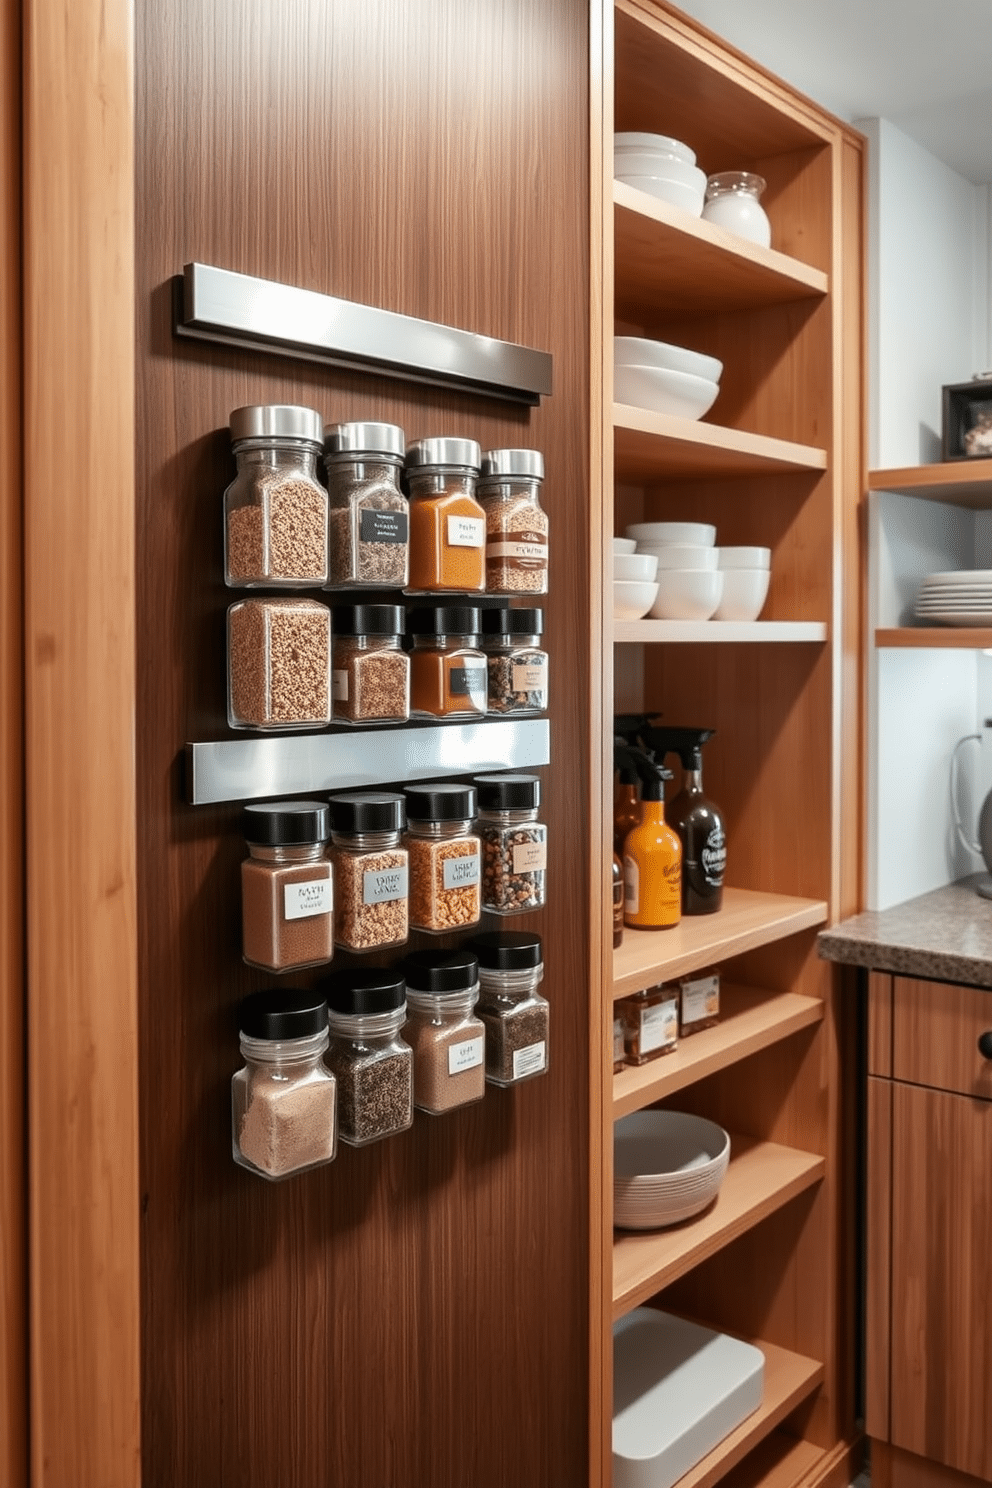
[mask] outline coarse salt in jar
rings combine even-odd
[[[335,606],[333,613],[333,658],[332,681],[334,721],[362,727],[404,721],[410,716],[410,659],[401,646],[404,617],[403,607],[388,605]]]
[[[327,1061],[338,1082],[339,1136],[347,1145],[361,1147],[408,1129],[413,1122],[412,1051],[400,1034],[406,1019],[405,984],[402,973],[390,968],[350,969],[326,980],[321,989],[327,995],[330,1042]]]
[[[482,717],[487,711],[487,660],[477,645],[481,613],[476,606],[447,606],[416,608],[408,613],[407,630],[413,637],[413,649],[411,653],[411,711],[414,716],[439,718]]]
[[[482,1099],[485,1089],[485,1028],[473,1012],[479,993],[477,957],[464,950],[444,952],[419,952],[407,957],[403,965],[407,991],[408,1017],[405,1032],[414,1054],[414,1100],[416,1108],[437,1115]]]
[[[475,936],[468,947],[478,957],[480,990],[477,1012],[486,1029],[486,1080],[500,1087],[513,1086],[546,1072],[548,1068],[549,1003],[538,991],[543,975],[542,942],[535,933],[493,932]]]
[[[328,1046],[328,1009],[322,994],[288,988],[281,992],[264,991],[244,999],[239,1007],[240,1046],[246,1064],[232,1078],[232,1153],[235,1163],[268,1180],[278,1180],[330,1162],[336,1154],[336,1081],[322,1058]]]
[[[411,928],[430,933],[448,933],[478,924],[481,913],[481,844],[472,828],[476,809],[476,792],[474,786],[443,782],[405,786],[407,825],[405,841],[409,856],[409,915]]]
[[[548,656],[539,643],[543,629],[543,611],[537,608],[501,609],[486,608],[481,611],[482,644],[487,660],[487,708],[490,713],[505,715],[531,715],[546,711],[548,706]]]
[[[478,828],[483,848],[483,909],[498,914],[515,914],[543,907],[546,896],[547,828],[537,818],[540,801],[540,778],[532,775],[497,774],[475,777],[479,803]]]
[[[291,800],[249,804],[242,813],[249,856],[241,867],[244,960],[249,964],[278,974],[331,961],[334,947],[333,872],[325,851],[330,834],[328,806],[323,802]]]
[[[256,728],[271,731],[325,726],[331,721],[331,617],[328,607],[316,601],[299,598],[251,598],[230,605],[227,616],[228,686],[228,722],[232,728]]]
[[[327,587],[402,588],[407,583],[409,550],[409,506],[398,484],[405,451],[404,430],[392,424],[368,422],[330,424],[324,431],[324,461],[328,487],[329,571]]]
[[[322,586],[327,577],[327,493],[317,477],[317,461],[322,445],[322,418],[316,410],[290,405],[258,405],[239,408],[230,415],[230,430],[238,474],[224,492],[224,525],[225,583],[232,587],[273,587],[295,588]]]
[[[405,476],[410,498],[410,546],[409,593],[460,592],[482,592],[485,587],[485,515],[475,496],[481,456],[480,447],[475,440],[455,438],[432,438],[415,441],[406,452]]]
[[[540,504],[540,487],[544,477],[544,461],[540,451],[528,449],[497,449],[483,455],[477,494],[486,518],[486,592],[498,594],[544,594],[548,587],[548,519]]]
[[[759,203],[766,186],[765,178],[749,172],[725,172],[708,177],[702,218],[764,247],[771,245],[771,225],[765,210]]]
[[[404,796],[388,792],[356,792],[332,795],[329,799],[332,847],[331,852],[337,892],[336,945],[353,952],[369,952],[404,944],[408,937],[408,854],[400,839],[405,823]]]

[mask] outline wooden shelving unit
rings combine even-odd
[[[921,627],[880,628],[875,631],[875,645],[879,648],[930,649],[992,649],[992,628],[940,627]]]
[[[868,490],[882,490],[923,497],[930,500],[979,509],[992,508],[992,457],[970,460],[892,469],[880,469],[869,472]]]
[[[622,404],[613,405],[614,442],[617,480],[632,483],[669,479],[748,476],[825,470],[828,456],[822,448],[654,412]]]
[[[660,642],[704,644],[727,643],[820,643],[828,638],[828,626],[820,622],[756,621],[750,622],[713,620],[693,622],[645,619],[614,622],[614,642],[623,644]]]

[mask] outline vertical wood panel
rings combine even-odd
[[[890,973],[869,972],[868,1011],[868,1073],[882,1077],[892,1077],[893,1014],[893,978]]]
[[[135,846],[134,842],[133,259],[132,38],[128,0],[29,0],[25,7],[25,618],[31,1239],[31,1454],[33,1488],[130,1488],[138,1482],[138,1331]]]
[[[992,1061],[984,1057],[978,1047],[978,1038],[992,1030],[992,994],[982,989],[897,976],[892,979],[892,1074],[896,1080],[933,1086],[988,1101],[992,1099]]]
[[[868,1078],[867,1133],[866,1293],[866,1430],[870,1436],[885,1439],[889,1433],[891,1281],[892,1085],[888,1080]]]

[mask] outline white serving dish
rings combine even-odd
[[[701,217],[704,197],[704,188],[697,189],[695,185],[688,185],[683,182],[659,175],[631,174],[620,170],[615,168],[616,179],[649,195],[668,202],[695,217]]]
[[[614,537],[612,540],[613,550],[614,554],[634,554],[637,545],[635,538],[625,537]]]
[[[770,580],[770,570],[765,568],[756,569],[733,568],[723,570],[723,594],[713,617],[717,620],[740,621],[753,621],[758,619],[767,597]]]
[[[614,366],[626,365],[655,366],[688,373],[718,383],[723,369],[723,364],[719,359],[681,347],[647,338],[614,336]]]
[[[618,1228],[653,1229],[677,1223],[701,1211],[714,1201],[725,1176],[730,1156],[730,1136],[715,1123],[695,1115],[669,1111],[639,1111],[614,1124],[614,1223]]]
[[[613,588],[613,612],[615,620],[633,620],[642,618],[649,610],[657,595],[658,585],[652,582],[643,582],[623,581],[614,579]]]
[[[646,150],[655,154],[680,159],[690,165],[694,165],[696,160],[695,152],[686,144],[672,137],[646,132],[628,132],[614,134],[614,153],[642,152]]]
[[[652,583],[656,578],[659,558],[651,554],[633,554],[614,554],[613,563],[613,580],[631,581]]]
[[[708,620],[714,615],[722,599],[724,580],[724,571],[714,570],[659,570],[658,594],[650,608],[652,618],[672,620],[695,621]]]
[[[615,172],[625,177],[638,176],[655,177],[680,183],[693,191],[701,189],[705,200],[706,175],[692,163],[665,153],[654,150],[637,150],[624,148],[614,153]]]
[[[770,568],[771,551],[768,547],[746,546],[722,547],[718,550],[718,567],[725,569],[742,568],[746,569],[763,568]]]
[[[715,402],[719,389],[716,382],[686,373],[650,366],[621,365],[615,368],[614,381],[614,395],[617,402],[643,408],[671,416],[694,420],[701,418]]]
[[[639,551],[656,557],[658,569],[691,570],[714,569],[718,568],[717,549],[705,546],[692,546],[668,544],[659,545],[639,544]]]
[[[762,1405],[764,1357],[759,1348],[651,1308],[636,1308],[614,1324],[614,1392],[612,1448],[614,1488],[670,1488]]]
[[[716,536],[716,527],[712,524],[685,522],[642,522],[628,525],[625,529],[626,538],[634,540],[639,546],[643,541],[653,545],[680,544],[713,547]]]

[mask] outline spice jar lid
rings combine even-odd
[[[279,1042],[311,1037],[326,1031],[328,1007],[322,993],[312,990],[300,989],[270,990],[249,995],[238,1004],[239,1032],[251,1038]]]
[[[417,784],[404,787],[407,805],[407,820],[428,821],[446,821],[465,820],[474,817],[476,809],[476,791],[474,786],[454,783],[439,782],[428,784]]]
[[[502,476],[518,476],[540,480],[544,478],[544,466],[543,455],[539,450],[508,448],[487,451],[482,457],[481,474],[483,478]]]
[[[410,634],[470,635],[478,634],[480,629],[480,609],[474,606],[415,607],[407,614],[407,629]]]
[[[402,633],[404,622],[403,606],[364,604],[351,606],[335,606],[332,611],[333,634],[350,636],[365,635],[398,635]]]
[[[307,440],[321,446],[323,439],[323,420],[320,413],[310,408],[292,405],[248,405],[231,412],[229,424],[233,444],[247,439],[286,438]]]
[[[518,609],[502,608],[484,608],[481,615],[482,630],[484,634],[539,635],[543,633],[543,608],[522,608]]]
[[[405,435],[403,429],[393,424],[377,422],[347,422],[326,425],[323,429],[324,459],[351,456],[355,454],[379,454],[403,458],[405,451]]]
[[[481,460],[481,448],[476,440],[447,437],[435,437],[416,440],[406,450],[406,469],[438,466],[460,466],[478,472]]]
[[[334,974],[321,982],[321,989],[326,995],[327,1005],[332,1013],[347,1016],[369,1016],[395,1011],[403,1007],[406,995],[406,985],[402,972],[391,967],[353,969]]]
[[[483,810],[494,810],[533,809],[538,807],[540,802],[540,780],[538,776],[528,775],[495,774],[478,776],[474,780],[478,790],[479,807]]]
[[[476,956],[465,948],[451,951],[427,951],[412,953],[403,963],[407,988],[410,992],[419,993],[439,994],[461,992],[474,988],[478,980],[478,961]]]
[[[282,846],[309,844],[328,840],[330,833],[330,812],[325,802],[312,800],[282,800],[284,801],[249,803],[243,810],[244,835],[248,843],[261,845]]]
[[[487,932],[474,936],[467,946],[477,957],[480,969],[504,971],[534,969],[542,966],[542,944],[540,935],[521,932]]]
[[[331,795],[329,802],[332,831],[345,834],[386,831],[400,831],[405,827],[406,818],[404,797],[398,793],[386,792],[354,792]]]

